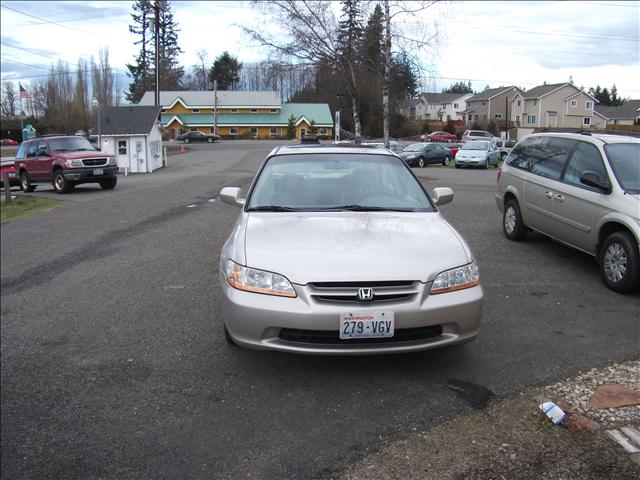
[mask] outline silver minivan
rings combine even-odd
[[[498,192],[495,197],[497,206],[503,213],[503,232],[509,240],[523,240],[529,230],[537,231],[594,256],[599,264],[603,280],[610,289],[623,293],[637,291],[640,287],[640,139],[629,135],[578,132],[574,133],[540,133],[528,135],[519,142],[508,156],[498,176]]]

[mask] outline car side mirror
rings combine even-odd
[[[245,203],[245,199],[240,197],[241,193],[241,189],[237,187],[224,187],[220,192],[219,196],[223,202],[233,206],[243,206]]]
[[[454,193],[452,189],[448,187],[438,187],[433,189],[433,193],[432,198],[437,206],[440,206],[451,202],[454,197]]]
[[[607,181],[601,181],[600,177],[594,172],[590,171],[585,171],[580,178],[581,183],[588,186],[595,188],[604,192],[605,193],[611,193],[611,184]]]

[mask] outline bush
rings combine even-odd
[[[482,127],[480,123],[476,120],[477,121],[474,121],[470,128],[472,130],[482,130]]]
[[[248,129],[247,131],[244,131],[236,135],[236,138],[241,139],[248,139],[252,137],[251,133]]]
[[[494,120],[490,120],[487,127],[487,131],[497,137],[499,136],[499,134],[497,126]]]
[[[450,118],[448,121],[447,119],[446,125],[443,127],[443,131],[453,134],[457,134],[456,129],[456,127],[454,123]]]

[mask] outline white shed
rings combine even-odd
[[[128,106],[110,107],[101,113],[100,125],[101,147],[102,152],[115,154],[120,170],[131,173],[149,173],[164,165],[162,142],[162,129],[159,122],[161,107],[132,105]]]

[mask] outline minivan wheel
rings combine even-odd
[[[20,175],[20,186],[22,191],[26,193],[34,191],[34,187],[31,183],[29,175],[25,172],[23,171]]]
[[[640,286],[640,257],[638,253],[638,247],[632,236],[627,232],[621,231],[617,231],[608,236],[605,240],[600,251],[600,268],[602,277],[608,288],[620,293],[629,293],[638,290]]]
[[[443,163],[444,166],[449,166],[450,162],[450,158],[447,154],[444,158]]]
[[[507,201],[504,209],[503,218],[503,231],[505,236],[510,240],[515,241],[519,241],[524,239],[527,232],[527,228],[524,224],[522,218],[518,202],[514,198]]]
[[[228,345],[237,346],[237,345],[231,336],[225,324],[224,327],[224,332],[225,340]]]
[[[73,184],[67,180],[65,178],[61,170],[54,171],[54,176],[52,184],[56,193],[62,194],[67,193],[73,188]]]
[[[417,164],[419,168],[423,168],[425,166],[425,162],[423,157],[419,157],[418,160]]]

